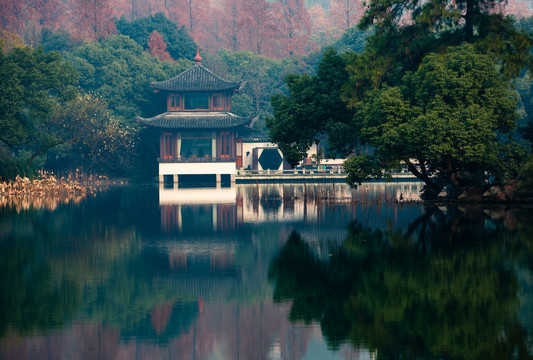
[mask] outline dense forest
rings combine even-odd
[[[0,0],[0,28],[9,32],[19,34],[29,46],[39,45],[44,28],[53,31],[62,30],[69,33],[78,41],[96,41],[121,32],[125,23],[117,23],[116,18],[125,21],[134,21],[160,13],[179,26],[181,32],[186,31],[204,51],[215,52],[222,48],[234,51],[248,50],[257,54],[279,59],[296,54],[308,54],[332,43],[340,37],[345,30],[356,26],[364,12],[364,1],[360,0],[63,0],[32,0],[26,1]],[[498,4],[496,11],[514,15],[519,18],[532,15],[523,1],[509,0]]]
[[[389,177],[391,171],[400,171],[402,166],[425,184],[422,198],[434,200],[438,198],[469,200],[522,200],[533,195],[531,146],[533,125],[530,109],[530,75],[533,68],[531,18],[524,18],[519,21],[498,11],[498,2],[470,0],[458,0],[451,4],[437,0],[422,2],[414,0],[382,1],[372,0],[357,27],[363,30],[376,30],[368,37],[363,52],[339,54],[332,50],[325,51],[316,74],[292,75],[286,78],[289,94],[277,94],[272,97],[273,117],[266,119],[271,139],[279,146],[288,162],[294,166],[302,159],[310,145],[328,139],[327,157],[343,157],[348,182],[354,186],[373,178]]]
[[[457,185],[456,177],[461,172],[484,168],[497,175],[502,182],[517,176],[529,150],[510,141],[500,145],[500,138],[517,135],[514,124],[521,124],[521,137],[533,140],[531,121],[531,84],[529,72],[532,19],[525,3],[516,1],[492,2],[465,0],[450,4],[434,0],[423,4],[407,0],[390,3],[374,0],[365,6],[358,0],[316,1],[278,0],[202,0],[110,0],[28,1],[23,3],[1,0],[0,71],[5,85],[0,91],[0,176],[30,175],[35,168],[70,171],[77,168],[117,176],[144,177],[156,174],[157,138],[149,131],[143,131],[135,121],[136,115],[148,117],[161,112],[164,106],[149,87],[150,82],[167,79],[190,67],[197,48],[202,49],[203,64],[224,78],[243,81],[242,91],[234,97],[233,112],[239,115],[261,114],[254,126],[257,131],[268,132],[291,163],[297,163],[310,144],[329,136],[329,155],[348,156],[359,145],[366,144],[378,149],[376,157],[355,156],[346,165],[352,185],[402,161],[436,193],[449,181]],[[443,146],[430,152],[422,149],[432,133],[412,135],[423,127],[411,119],[437,113],[442,124],[433,124],[432,129],[464,116],[464,109],[475,113],[475,105],[486,109],[483,120],[480,116],[465,125],[482,131],[453,144],[435,136],[432,141]],[[469,92],[477,87],[489,90],[472,104],[460,103],[462,99],[446,96],[451,91]],[[473,62],[475,68],[490,66],[496,58],[496,72],[469,73],[473,68],[456,69],[462,58]],[[436,89],[432,77],[449,77],[465,88]],[[404,133],[387,134],[383,129],[404,123]],[[446,182],[434,184],[430,178],[434,173],[447,174]],[[486,144],[475,139],[497,138],[496,145],[485,151]],[[464,70],[481,82],[472,85],[462,77]],[[457,59],[425,57],[448,52]],[[411,158],[421,158],[422,170],[409,163]],[[461,149],[458,154],[444,153],[447,146]],[[428,94],[435,95],[430,109],[425,104]],[[421,86],[427,93],[408,91]],[[436,70],[445,68],[452,72],[439,74]],[[505,91],[511,80],[513,92]],[[418,144],[403,141],[419,138]],[[457,47],[468,42],[474,47]],[[398,115],[393,119],[386,118],[390,113]],[[438,104],[444,95],[446,104]]]
[[[31,175],[34,168],[66,171],[81,168],[89,172],[101,172],[116,176],[144,177],[155,174],[157,139],[148,131],[142,131],[135,120],[136,115],[152,116],[162,111],[163,106],[150,87],[150,82],[167,79],[190,67],[197,48],[202,49],[203,64],[228,80],[241,80],[244,85],[233,101],[233,112],[239,115],[261,114],[254,126],[258,132],[266,132],[264,119],[272,114],[270,98],[273,94],[287,91],[284,79],[287,74],[315,73],[323,48],[316,43],[311,46],[311,34],[309,10],[313,7],[328,5],[330,14],[336,14],[334,4],[300,4],[299,12],[307,30],[290,36],[284,43],[268,43],[282,40],[281,36],[272,32],[281,30],[279,25],[265,25],[269,32],[260,29],[259,19],[250,19],[249,14],[257,14],[250,2],[232,1],[239,10],[235,15],[233,40],[221,38],[231,33],[225,26],[230,24],[229,15],[214,11],[218,8],[228,10],[230,4],[199,2],[190,2],[189,18],[169,10],[178,8],[168,0],[163,8],[161,3],[134,1],[127,3],[99,1],[88,3],[71,2],[62,7],[52,2],[18,4],[14,2],[1,2],[2,13],[11,15],[2,18],[0,42],[2,47],[1,68],[6,84],[0,95],[0,127],[1,177],[8,178],[17,175]],[[321,39],[342,52],[361,52],[370,31],[359,31],[354,26],[357,18],[346,19],[350,27],[344,30],[323,23]],[[265,3],[269,21],[274,21],[274,11],[281,11],[281,3]],[[216,25],[215,19],[227,19],[226,23]],[[210,39],[206,33],[219,36],[217,40]],[[284,6],[294,6],[298,4],[284,2]],[[355,16],[350,7],[348,15]]]
[[[327,1],[280,0],[273,1],[261,0],[246,1],[242,0],[90,0],[46,1],[34,0],[22,3],[2,0],[0,8],[3,15],[0,25],[2,29],[22,35],[26,43],[33,46],[39,44],[43,29],[68,31],[76,40],[89,41],[101,40],[123,31],[125,21],[133,21],[152,16],[159,13],[164,15],[170,20],[179,25],[181,31],[186,31],[203,50],[216,53],[221,47],[233,51],[249,50],[257,54],[280,59],[295,54],[305,54],[315,51],[339,38],[345,30],[356,25],[363,13],[362,1],[347,0]],[[122,19],[117,24],[116,19]]]

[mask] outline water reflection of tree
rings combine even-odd
[[[237,299],[250,303],[270,296],[270,288],[264,280],[271,254],[278,248],[278,239],[272,236],[272,228],[266,227],[254,231],[253,240],[248,232],[230,235],[219,231],[198,241],[197,232],[181,233],[181,240],[208,244],[210,240],[220,242],[235,250],[235,262],[230,272],[227,268],[215,271],[210,266],[209,257],[193,256],[189,258],[189,270],[186,274],[173,272],[169,263],[169,255],[161,245],[177,242],[160,233],[159,206],[157,196],[115,190],[84,201],[79,204],[65,204],[52,211],[44,209],[23,209],[19,212],[12,208],[0,208],[0,338],[6,337],[9,328],[20,334],[61,328],[78,319],[100,322],[117,330],[125,337],[135,334],[144,339],[156,339],[162,343],[185,332],[199,315],[198,291],[217,299]],[[241,271],[247,275],[241,277]]]
[[[100,196],[98,200],[90,199],[80,204],[60,206],[53,212],[41,209],[26,209],[19,213],[12,209],[0,208],[0,337],[4,336],[9,326],[18,333],[27,333],[35,330],[46,331],[52,328],[60,328],[72,321],[75,316],[92,320],[101,320],[114,327],[127,332],[145,323],[158,305],[165,301],[179,299],[181,295],[169,284],[155,281],[158,269],[153,262],[139,257],[140,245],[139,227],[148,212],[139,212],[140,204],[119,193],[110,193]],[[176,305],[172,312],[173,318],[183,318],[182,325],[167,328],[164,336],[168,336],[169,331],[182,331],[197,314],[195,302],[191,302],[189,307]]]
[[[487,358],[531,358],[530,338],[517,319],[519,303],[517,295],[518,285],[514,271],[515,261],[529,244],[517,244],[513,237],[512,250],[506,240],[514,233],[499,223],[490,221],[481,212],[431,207],[406,230],[372,230],[357,222],[350,223],[343,246],[332,251],[327,260],[319,258],[298,233],[292,233],[283,249],[270,265],[269,277],[275,284],[274,297],[276,301],[292,300],[290,321],[319,322],[330,347],[337,348],[342,341],[350,341],[353,345],[377,350],[381,358],[428,357],[476,359]]]

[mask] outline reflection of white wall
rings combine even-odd
[[[268,184],[259,186],[255,185],[238,185],[237,197],[242,199],[242,220],[244,223],[265,222],[275,220],[279,222],[287,222],[296,221],[304,219],[309,220],[317,219],[318,215],[316,206],[310,205],[302,200],[295,200],[291,202],[291,207],[288,209],[283,201],[284,196],[289,198],[294,194],[293,189],[299,192],[303,192],[303,185]],[[271,206],[274,202],[269,204],[261,203],[261,199],[267,197],[278,197],[278,207],[275,208]]]
[[[218,174],[227,174],[234,175],[236,172],[236,162],[208,162],[204,163],[159,163],[159,175],[173,175],[177,174],[182,175],[195,175]]]
[[[159,205],[174,205],[237,204],[237,218],[239,223],[255,223],[268,222],[274,220],[282,222],[318,220],[321,215],[314,201],[303,201],[303,194],[308,193],[310,198],[315,193],[325,194],[326,191],[333,192],[339,201],[356,202],[361,205],[378,203],[385,200],[399,200],[401,194],[404,200],[418,200],[423,183],[419,182],[392,183],[376,182],[362,184],[357,190],[353,190],[346,184],[268,184],[261,185],[243,184],[227,188],[165,189],[161,187],[159,191]],[[261,203],[261,199],[267,198],[278,198],[268,203]],[[217,218],[216,211],[212,217]],[[213,226],[217,228],[216,221]],[[294,199],[289,201],[284,199]]]
[[[160,187],[159,192],[159,205],[187,204],[236,204],[236,187],[220,188],[202,188],[166,189]]]

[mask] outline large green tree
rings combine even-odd
[[[0,52],[0,73],[3,85],[0,89],[0,142],[12,148],[25,143],[33,137],[40,135],[35,130],[35,125],[45,120],[56,102],[72,95],[72,85],[76,81],[77,75],[73,68],[56,52],[47,53],[41,48],[34,50],[30,47],[14,48],[7,56]]]
[[[57,102],[46,119],[38,125],[41,140],[33,147],[33,152],[28,161],[28,166],[40,155],[52,152],[52,157],[45,163],[46,167],[69,169],[81,167],[87,170],[95,170],[109,174],[117,174],[130,166],[131,156],[136,140],[135,129],[113,117],[103,98],[92,93],[80,94],[65,102]]]
[[[80,75],[79,86],[86,91],[92,91],[104,97],[115,116],[127,122],[134,122],[136,114],[147,116],[162,112],[162,103],[158,102],[158,98],[150,87],[150,82],[164,80],[176,75],[190,66],[190,62],[186,61],[179,62],[163,61],[152,57],[138,44],[127,36],[119,35],[110,37],[100,43],[88,42],[66,55]]]
[[[443,184],[452,184],[457,188],[482,182],[486,171],[498,176],[516,176],[518,170],[508,159],[514,148],[511,133],[516,124],[516,112],[517,94],[509,90],[509,84],[499,75],[491,57],[477,53],[470,44],[455,48],[451,48],[444,54],[431,54],[425,57],[417,71],[406,73],[399,86],[385,86],[368,92],[364,101],[358,103],[354,120],[355,126],[362,141],[376,147],[375,155],[383,166],[392,162],[404,161],[410,171],[427,184],[429,188],[438,194]],[[359,161],[353,158],[347,161],[347,169],[356,169],[352,162]],[[362,178],[351,177],[352,182],[360,182]]]
[[[49,120],[53,109],[59,104],[67,102],[74,97],[77,91],[74,87],[77,75],[73,67],[62,58],[58,52],[46,53],[42,48],[34,49],[27,47],[16,47],[6,54],[0,52],[0,75],[3,81],[0,94],[0,177],[6,178],[18,175],[28,175],[32,172],[26,158],[50,141],[49,135],[40,131]]]
[[[267,119],[267,123],[272,141],[278,144],[289,164],[294,166],[306,156],[308,150],[313,143],[318,143],[327,132],[331,135],[330,141],[332,148],[343,154],[348,153],[355,145],[355,138],[350,136],[349,129],[353,113],[341,99],[342,88],[347,76],[346,67],[346,57],[338,54],[332,47],[325,52],[321,61],[316,75],[311,76],[306,74],[302,75],[289,74],[285,79],[289,89],[289,95],[277,94],[271,97],[271,102],[275,117]]]
[[[516,176],[518,163],[522,161],[523,149],[508,138],[516,120],[515,95],[506,90],[507,81],[519,75],[522,70],[532,66],[531,48],[533,39],[527,33],[516,29],[513,20],[495,12],[498,1],[458,0],[452,4],[438,0],[423,2],[415,0],[372,0],[360,24],[361,28],[375,27],[376,31],[369,39],[364,54],[353,55],[348,64],[349,81],[345,84],[343,96],[350,106],[361,111],[354,119],[354,131],[361,135],[361,140],[377,148],[373,160],[382,167],[398,159],[405,160],[410,171],[428,184],[426,195],[436,195],[444,185],[454,185],[453,189],[461,191],[467,184],[479,185],[485,174],[495,175],[502,180],[507,176]],[[353,159],[346,164],[351,184],[358,183],[365,175],[376,175],[376,168],[361,159]],[[440,181],[434,181],[430,175],[439,175]],[[465,43],[471,43],[470,47],[456,48]],[[360,162],[374,173],[365,172]],[[371,105],[385,108],[371,110]],[[416,159],[418,167],[408,159]],[[503,166],[506,161],[512,166]]]
[[[324,130],[328,133],[330,142],[335,150],[344,150],[356,143],[370,145],[375,149],[374,155],[359,156],[346,163],[349,182],[354,185],[368,176],[381,176],[383,169],[402,160],[407,161],[409,170],[427,183],[430,191],[435,194],[445,185],[465,186],[469,183],[479,183],[486,172],[497,175],[502,179],[509,175],[516,175],[516,162],[520,163],[523,149],[504,138],[513,130],[515,119],[515,95],[506,90],[507,82],[533,63],[530,51],[532,39],[527,33],[516,29],[513,20],[495,12],[498,2],[470,0],[459,0],[452,3],[440,0],[421,1],[415,0],[371,0],[359,27],[364,30],[373,30],[362,54],[347,54],[345,59],[347,76],[340,85],[343,99],[356,115],[350,122],[336,116],[315,123],[316,108],[312,112],[301,102],[309,99],[310,86],[291,87],[300,79],[290,78],[291,95],[273,99],[274,108],[279,110],[271,123],[272,137],[282,148],[304,148]],[[467,62],[463,68],[446,61],[446,57],[459,56],[458,51],[468,52]],[[289,137],[278,136],[276,127],[290,129],[295,136]],[[505,158],[514,165],[505,168],[501,165]],[[431,175],[442,175],[437,183],[431,179]],[[471,43],[470,48],[455,49],[465,43]],[[418,167],[408,161],[413,158],[417,159]],[[325,101],[322,105],[326,111],[331,107]],[[445,81],[450,74],[456,81]],[[298,121],[300,115],[308,121]],[[469,181],[458,181],[459,176]],[[486,72],[476,66],[487,68]],[[486,85],[492,90],[484,91]],[[417,131],[413,128],[423,126]]]

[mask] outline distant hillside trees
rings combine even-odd
[[[73,52],[65,54],[66,58],[71,62],[79,74],[79,85],[86,91],[92,91],[104,97],[108,103],[110,108],[116,116],[128,122],[135,122],[135,115],[152,115],[160,111],[161,104],[157,102],[153,91],[150,87],[150,81],[160,81],[174,76],[192,64],[188,61],[175,62],[167,61],[161,61],[157,58],[152,57],[138,44],[128,37],[121,35],[115,35],[102,42],[88,42],[77,48]]]
[[[194,40],[189,35],[184,26],[180,26],[167,18],[162,12],[155,15],[141,18],[131,21],[129,21],[124,17],[116,21],[116,27],[120,34],[128,36],[143,47],[146,50],[148,50],[150,37],[153,31],[157,31],[161,36],[167,47],[167,51],[173,59],[184,59],[191,60],[194,56],[198,47]]]
[[[271,99],[275,116],[267,122],[272,140],[282,148],[294,153],[293,165],[299,161],[311,143],[328,133],[331,148],[343,154],[350,150],[354,153],[345,164],[349,182],[355,186],[366,178],[383,176],[383,169],[392,168],[403,162],[414,175],[427,184],[425,195],[435,198],[444,187],[452,197],[460,195],[469,189],[483,186],[487,181],[503,183],[516,177],[524,161],[526,150],[514,137],[517,118],[517,93],[511,90],[509,81],[533,66],[531,51],[533,39],[529,34],[516,30],[513,20],[497,12],[496,3],[458,0],[452,8],[436,0],[422,3],[415,1],[396,3],[372,0],[360,23],[360,28],[369,31],[376,29],[368,38],[362,54],[348,53],[343,71],[348,71],[336,87],[343,89],[339,95],[345,102],[346,108],[354,112],[353,117],[333,116],[322,121],[304,121],[330,111],[331,105],[317,101],[329,93],[319,90],[320,79],[303,76],[288,76],[289,96],[276,96]],[[375,149],[371,155],[354,152],[358,143]],[[336,70],[326,76],[327,81],[340,71]],[[524,95],[528,90],[527,84],[521,84]],[[328,63],[326,56],[320,65]],[[523,100],[525,109],[529,102]]]
[[[355,27],[363,15],[365,9],[363,0],[157,0],[71,0],[67,1],[51,0],[30,0],[22,1],[0,0],[0,28],[21,35],[27,44],[34,46],[40,42],[41,33],[45,27],[53,31],[61,29],[71,33],[75,40],[101,40],[116,33],[114,19],[124,18],[131,22],[144,18],[149,18],[160,13],[183,28],[203,50],[215,52],[222,48],[238,51],[247,50],[270,57],[281,58],[291,54],[308,54],[322,47],[330,45],[340,38],[346,29]],[[521,0],[495,1],[491,11],[514,15],[518,19],[532,15]],[[156,30],[162,35],[172,58],[177,59],[172,48],[174,40],[169,40],[161,29],[153,28],[146,35]]]

